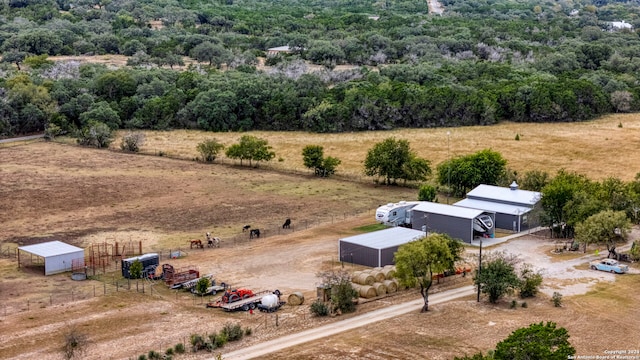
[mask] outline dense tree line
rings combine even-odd
[[[428,13],[426,2],[391,0],[385,2],[308,0],[256,1],[242,0],[204,1],[58,0],[12,0],[0,4],[0,98],[0,136],[40,131],[51,121],[65,131],[79,131],[91,120],[107,124],[110,128],[153,129],[193,128],[214,131],[261,129],[332,132],[442,126],[489,125],[505,119],[525,122],[580,121],[613,111],[624,112],[639,110],[640,83],[637,79],[640,61],[634,54],[640,42],[635,29],[612,29],[611,21],[625,20],[631,25],[640,26],[638,2],[593,1],[572,2],[445,0],[446,14],[434,18]],[[114,69],[96,65],[46,61],[49,55],[127,54],[128,68]],[[291,53],[266,55],[267,48],[288,45]],[[183,66],[187,57],[201,61],[187,70],[174,71],[174,66]],[[265,56],[271,70],[258,70],[258,58]],[[323,71],[309,73],[308,62],[325,66]],[[357,66],[350,70],[335,70],[341,63]]]

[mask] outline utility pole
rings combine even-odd
[[[482,237],[480,237],[480,243],[479,260],[478,273],[477,278],[480,279],[480,275],[482,267]],[[480,300],[480,284],[478,281],[477,288],[477,302],[481,301]]]
[[[452,165],[451,163],[450,148],[450,131],[447,131],[447,136],[448,158],[449,162],[448,169],[448,183],[447,200],[447,204],[449,204],[449,199],[451,191],[450,184],[451,169]]]

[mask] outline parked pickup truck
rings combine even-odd
[[[620,264],[617,260],[613,259],[602,259],[597,261],[591,262],[590,268],[594,270],[598,270],[621,274],[628,272],[628,266]]]

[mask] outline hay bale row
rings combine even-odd
[[[382,271],[378,270],[371,270],[369,273],[374,277],[376,282],[381,282],[387,279],[385,275]]]
[[[387,280],[394,278],[396,273],[396,267],[392,265],[387,265],[381,270],[385,277]]]
[[[398,288],[398,285],[397,280],[393,279],[394,280],[384,280],[382,283],[385,285],[387,289],[387,293],[393,293],[397,292]]]
[[[376,297],[377,293],[374,287],[372,286],[366,285],[352,284],[353,288],[357,291],[359,296],[366,299]]]
[[[304,302],[304,295],[300,292],[292,292],[288,297],[288,304],[291,305],[297,306],[298,305],[302,305]]]
[[[370,274],[366,272],[362,271],[364,272],[356,272],[352,277],[351,281],[356,284],[363,285],[372,285],[375,281],[376,283],[376,278]]]

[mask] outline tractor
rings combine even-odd
[[[223,303],[232,303],[238,301],[242,299],[246,299],[254,296],[254,294],[251,290],[242,288],[240,289],[235,289],[228,291],[225,292],[221,299],[222,304]]]

